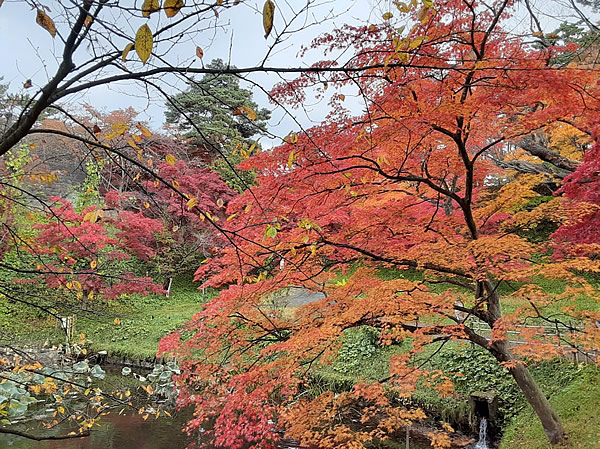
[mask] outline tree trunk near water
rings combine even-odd
[[[532,407],[539,419],[549,442],[554,445],[562,443],[566,438],[566,434],[557,414],[524,363],[512,354],[507,341],[498,341],[491,344],[486,339],[480,340],[480,336],[475,340],[471,340],[489,350],[499,362],[510,362],[508,369],[523,393],[527,401]],[[500,298],[497,291],[488,279],[481,284],[477,296],[487,292],[488,314],[484,317],[492,329],[496,321],[502,316],[500,304]]]
[[[563,427],[557,414],[552,406],[537,384],[535,380],[527,368],[522,363],[518,363],[516,366],[509,368],[509,371],[516,381],[527,400],[534,410],[540,420],[547,438],[551,444],[558,444],[564,441],[566,435]]]
[[[523,362],[515,358],[511,353],[506,342],[495,343],[492,352],[499,362],[516,362],[513,366],[509,366],[508,371],[513,377],[523,393],[527,401],[532,407],[539,419],[549,442],[554,445],[562,443],[566,438],[566,434],[559,418],[553,407],[540,388],[528,369]]]

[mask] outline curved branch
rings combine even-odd
[[[81,433],[74,434],[60,435],[34,435],[24,432],[16,430],[4,428],[0,427],[0,434],[9,434],[36,441],[57,440],[65,440],[70,439],[87,437],[90,435],[90,431],[86,430]]]

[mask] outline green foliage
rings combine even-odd
[[[75,207],[78,212],[89,206],[97,205],[101,203],[102,199],[98,189],[102,179],[101,172],[104,166],[104,163],[88,159],[85,163],[86,177],[84,182],[79,188]]]
[[[255,170],[245,170],[237,169],[233,170],[230,166],[236,167],[243,159],[242,155],[237,151],[235,154],[231,153],[226,156],[229,164],[222,158],[217,158],[213,164],[211,169],[219,174],[225,183],[232,189],[240,193],[255,184],[256,175]]]
[[[270,112],[265,109],[258,109],[258,105],[252,100],[252,92],[247,89],[240,87],[239,80],[236,76],[224,73],[205,74],[200,80],[191,81],[187,90],[173,97],[173,103],[167,103],[166,118],[167,123],[175,124],[178,129],[194,140],[195,144],[211,153],[215,147],[224,152],[228,152],[257,134],[265,132],[266,122],[270,116]],[[206,68],[217,70],[227,70],[227,65],[220,59],[214,59]],[[240,108],[248,108],[256,113],[256,120],[240,112]],[[193,122],[193,126],[189,123],[188,118]]]
[[[499,413],[506,421],[516,414],[520,409],[522,401],[520,390],[512,377],[505,368],[501,367],[493,356],[482,348],[471,346],[450,350],[444,350],[435,361],[435,367],[449,374],[457,392],[465,403],[469,394],[475,391],[494,391],[500,399]]]
[[[10,178],[10,184],[16,186],[20,186],[22,180],[26,173],[25,168],[32,160],[30,149],[26,144],[20,144],[10,150],[3,159],[7,170],[8,170]],[[19,191],[11,191],[11,195],[21,196]]]
[[[119,300],[104,304],[104,313],[108,316],[102,317],[88,316],[84,315],[79,317],[77,323],[77,332],[83,332],[92,339],[91,348],[96,351],[105,350],[112,356],[120,356],[132,359],[144,359],[156,357],[159,340],[169,333],[177,329],[201,309],[203,303],[216,295],[216,291],[208,288],[205,292],[199,291],[189,275],[179,277],[173,281],[170,298],[157,295],[151,295],[143,297],[138,295],[130,295]],[[121,318],[118,327],[114,323],[114,316]]]
[[[556,389],[550,398],[569,436],[567,447],[574,449],[590,449],[599,447],[600,441],[600,391],[600,371],[590,367],[579,367],[580,372],[574,381],[567,385]],[[506,429],[500,444],[500,449],[549,449],[553,447],[547,442],[542,427],[530,406],[527,406]],[[560,381],[561,372],[553,372],[554,381]]]
[[[361,365],[373,358],[378,349],[377,341],[379,337],[379,332],[375,329],[367,326],[363,326],[359,328],[347,331],[344,333],[342,346],[334,363],[331,368],[340,373],[348,373],[354,371]]]
[[[573,61],[579,62],[585,59],[586,52],[590,52],[594,55],[594,48],[598,44],[600,35],[597,30],[591,30],[582,23],[578,24],[564,22],[556,29],[552,32],[540,37],[538,45],[546,47],[550,46],[570,44],[577,44],[578,49],[573,51],[568,50],[552,58],[552,63],[556,65],[563,66],[568,64]],[[596,0],[589,1],[587,0],[581,0],[588,6],[593,6],[595,10],[600,3]]]

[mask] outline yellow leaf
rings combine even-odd
[[[150,206],[149,202],[144,202],[144,206],[147,210]]]
[[[177,182],[179,181],[173,180],[172,182],[172,186],[176,189],[178,189],[180,186],[181,185]]]
[[[395,2],[396,6],[400,12],[405,13],[410,12],[410,6],[402,2]]]
[[[122,61],[125,62],[129,53],[133,47],[133,45],[134,44],[130,43],[128,44],[127,44],[122,53]]]
[[[62,414],[66,413],[65,412],[65,408],[62,406],[58,406],[60,407],[57,407],[58,412]]]
[[[129,127],[127,123],[123,122],[117,122],[113,124],[112,123],[111,128],[116,134],[120,136],[125,134],[129,129]]]
[[[410,42],[409,47],[410,49],[416,48],[422,44],[424,42],[425,38],[424,36],[419,36]]]
[[[168,18],[175,16],[184,5],[184,1],[182,0],[166,0],[164,4],[165,13]]]
[[[229,221],[233,219],[237,214],[238,213],[235,213],[227,217],[227,221]]]
[[[297,156],[293,150],[289,155],[287,164],[287,168],[290,169],[295,161]]]
[[[151,54],[153,45],[153,35],[150,29],[147,24],[143,24],[138,30],[136,34],[135,43],[135,49],[141,61],[145,64],[148,60]]]
[[[173,166],[175,165],[176,160],[175,156],[171,154],[167,154],[165,157],[166,162],[170,165]]]
[[[160,8],[159,0],[144,0],[142,7],[142,13],[143,17],[149,17],[151,13],[158,11]]]
[[[120,324],[120,320],[119,318],[115,318],[114,321],[115,326],[119,326]]]
[[[97,262],[96,260],[92,260],[90,264],[90,266],[93,270],[94,269],[97,267]]]
[[[87,355],[87,349],[83,348],[81,351],[81,352],[83,355]]]
[[[197,198],[193,197],[191,199],[187,201],[187,209],[190,210],[198,204],[198,202]]]
[[[245,106],[241,106],[237,108],[236,108],[233,114],[235,115],[239,115],[244,114],[249,119],[253,121],[257,119],[257,115],[255,111],[249,107]]]
[[[93,17],[89,15],[88,15],[85,20],[84,23],[85,27],[89,27],[92,23],[93,21]]]
[[[144,126],[140,123],[137,123],[136,126],[137,129],[141,132],[143,136],[148,138],[152,136],[152,132],[150,131]]]
[[[197,46],[196,49],[196,54],[198,58],[202,59],[204,55],[203,51],[201,47]]]
[[[86,336],[85,335],[84,333],[80,333],[79,336],[80,340],[84,340]]]
[[[288,143],[295,144],[298,142],[298,137],[296,133],[292,132],[285,138],[284,137],[284,141]]]
[[[390,12],[387,12],[383,14],[383,18],[384,20],[388,20],[392,18],[393,16],[394,15]]]
[[[23,85],[24,88],[27,89],[31,87],[32,87],[32,80],[30,79],[28,79]]]
[[[97,221],[98,217],[98,212],[99,211],[95,210],[85,214],[83,218],[83,222],[88,221],[92,223],[94,223]]]
[[[45,12],[40,9],[37,10],[36,23],[39,25],[51,34],[52,37],[54,38],[56,34],[56,29],[55,25],[53,21]]]
[[[263,10],[263,25],[265,33],[265,39],[268,37],[272,30],[274,18],[275,9],[275,5],[272,0],[267,0],[264,5]]]
[[[132,139],[133,139],[135,143],[140,143],[142,140],[142,136],[135,134],[133,136],[132,134]]]

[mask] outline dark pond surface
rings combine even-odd
[[[188,417],[184,414],[177,415],[172,418],[161,418],[157,419],[149,418],[145,422],[140,415],[126,416],[115,414],[102,417],[100,426],[93,429],[89,437],[67,440],[39,442],[11,436],[0,435],[0,449],[7,449],[184,449],[191,441],[190,437],[181,432],[181,428]]]
[[[0,435],[0,449],[183,449],[192,442],[191,438],[180,431],[188,416],[186,414],[180,414],[170,418],[164,418],[155,419],[149,418],[145,421],[138,415],[127,416],[115,414],[111,414],[102,418],[100,426],[94,428],[89,437],[67,440],[39,442],[11,436]],[[423,449],[430,448],[430,446],[424,446],[411,442],[410,449]],[[389,445],[390,448],[405,448],[403,441]]]

